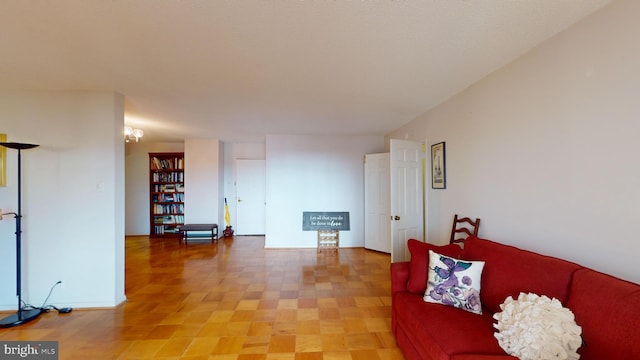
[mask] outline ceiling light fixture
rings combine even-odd
[[[143,130],[139,129],[135,129],[131,127],[127,126],[124,127],[124,132],[125,142],[129,143],[131,138],[135,138],[135,142],[139,142],[139,140],[144,134]]]

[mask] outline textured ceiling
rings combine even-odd
[[[251,141],[263,139],[265,134],[359,134],[382,135],[401,126],[604,5],[611,0],[492,0],[318,1],[282,0],[275,1],[79,0],[36,1],[2,0],[0,4],[0,90],[116,90],[126,97],[126,122],[146,131],[145,139],[178,140],[188,137],[212,137],[224,140]]]

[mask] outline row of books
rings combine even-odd
[[[155,172],[152,175],[152,181],[155,182],[184,182],[184,173],[182,172],[165,172],[161,173]]]
[[[154,232],[156,235],[173,234],[178,234],[179,232],[178,228],[176,227],[166,227],[162,225],[157,225],[155,226],[154,227]]]
[[[162,193],[158,194],[154,194],[153,197],[153,202],[157,203],[160,202],[177,202],[179,203],[184,202],[184,193]]]
[[[156,157],[151,157],[151,169],[183,169],[184,159],[180,157],[179,159],[178,157],[171,159],[163,159]]]
[[[162,204],[157,204],[155,205],[154,206],[154,214],[158,215],[167,214],[177,214],[182,215],[184,212],[184,205],[182,204],[168,204],[160,205]]]
[[[154,218],[154,224],[184,224],[184,215],[154,215],[153,220]]]
[[[184,184],[179,183],[177,184],[157,184],[153,185],[153,192],[180,192],[180,193],[184,192]]]

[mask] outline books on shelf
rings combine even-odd
[[[149,153],[150,160],[149,164],[150,176],[150,225],[151,236],[168,236],[179,233],[178,226],[184,224],[184,153]]]
[[[167,183],[170,182],[176,183],[185,181],[184,180],[184,173],[182,172],[153,172],[152,175],[152,181],[155,182]]]
[[[179,230],[176,226],[172,226],[170,227],[162,225],[157,225],[159,226],[154,226],[154,233],[157,235],[174,234],[178,234]]]
[[[154,207],[153,211],[154,215],[171,214],[175,214],[182,215],[184,212],[184,205],[182,204],[155,204]]]
[[[151,160],[151,165],[152,169],[157,170],[161,170],[174,169],[183,170],[184,159],[182,157],[166,158],[161,158],[153,156]]]
[[[153,216],[154,224],[173,225],[179,225],[184,224],[184,215],[174,214],[176,215],[167,215],[157,214]]]
[[[152,188],[154,193],[164,193],[168,192],[175,193],[173,192],[180,193],[184,193],[184,185],[182,184],[154,184]]]
[[[170,193],[165,193],[159,194],[160,196],[159,197],[155,199],[155,201],[160,202],[184,202],[184,193],[174,193],[168,192]]]

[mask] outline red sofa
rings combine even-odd
[[[499,306],[509,295],[516,299],[520,292],[540,294],[557,299],[574,313],[576,323],[582,327],[583,344],[578,351],[582,360],[640,359],[640,285],[619,279],[564,260],[473,237],[466,239],[463,250],[456,245],[436,246],[412,240],[408,244],[412,255],[411,262],[391,263],[392,297],[392,329],[398,345],[407,359],[454,360],[483,360],[516,359],[503,351],[494,336],[495,332],[493,314],[501,310]],[[429,248],[442,254],[467,260],[480,260],[485,262],[482,274],[480,296],[484,312],[480,315],[444,305],[424,302],[423,295],[426,284]]]

